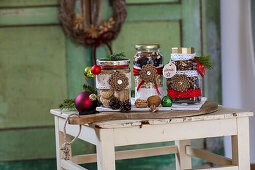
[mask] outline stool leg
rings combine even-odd
[[[176,157],[176,170],[191,169],[192,169],[192,167],[191,156],[187,155],[186,152],[186,146],[189,145],[190,145],[190,140],[184,140],[180,141],[175,141],[175,145],[179,148],[178,149],[179,154],[178,152],[175,157]]]
[[[113,130],[111,129],[100,129],[98,132],[99,142],[96,147],[97,153],[97,164],[98,170],[115,170],[115,151],[113,135]]]
[[[249,136],[249,119],[248,117],[245,117],[241,118],[237,118],[237,135],[232,136],[232,161],[234,165],[238,165],[239,169],[242,170],[250,170],[250,152],[249,145],[250,147]]]
[[[55,118],[55,129],[56,145],[56,156],[57,166],[57,170],[64,170],[61,166],[61,153],[60,148],[64,142],[64,137],[62,132],[60,131],[59,130],[59,119],[56,115]]]

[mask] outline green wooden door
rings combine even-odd
[[[0,0],[0,71],[1,75],[0,86],[0,169],[55,169],[55,145],[53,117],[49,113],[49,109],[58,107],[59,103],[66,97],[74,98],[82,89],[82,85],[84,81],[83,72],[84,67],[91,64],[91,49],[87,47],[77,46],[66,37],[57,18],[59,0]],[[128,17],[118,38],[112,44],[113,50],[117,52],[124,51],[130,60],[135,52],[134,45],[138,43],[160,43],[165,63],[169,61],[171,47],[178,46],[194,46],[198,54],[211,54],[215,65],[215,70],[208,72],[210,78],[205,79],[205,89],[212,89],[211,91],[205,90],[205,94],[212,100],[221,101],[220,85],[219,26],[219,1],[211,0],[127,0]],[[174,155],[129,160],[117,161],[117,169],[174,169]],[[94,147],[78,140],[74,145],[74,153],[91,153],[95,151]],[[109,18],[112,13],[108,1],[104,0],[103,20]],[[169,145],[168,141],[167,143],[132,146],[115,149],[139,148],[143,147]],[[103,58],[107,53],[107,48],[103,46],[97,50],[97,58]],[[193,143],[201,147],[205,144],[201,140]],[[84,166],[92,169],[96,168],[96,164],[89,164]]]
[[[83,75],[83,70],[86,64],[85,48],[81,47],[76,47],[65,35],[57,17],[59,2],[58,0],[11,0],[0,0],[0,7],[0,76],[1,74],[0,84],[0,169],[41,169],[46,169],[50,167],[55,170],[55,162],[50,160],[47,164],[47,159],[55,159],[55,146],[54,123],[53,116],[48,113],[51,108],[57,108],[64,98],[71,97],[75,97],[78,93],[82,91]],[[79,141],[74,145],[81,146],[74,148],[74,153],[88,153],[94,151],[94,148]],[[33,161],[24,161],[26,160],[35,160]],[[43,161],[34,161],[36,160],[45,160]]]

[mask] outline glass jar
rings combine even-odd
[[[99,99],[103,106],[105,107],[109,107],[109,103],[111,98],[116,97],[121,101],[124,101],[129,100],[130,102],[131,95],[130,91],[131,87],[131,72],[129,67],[130,61],[129,59],[123,60],[114,61],[110,61],[103,59],[98,59],[97,62],[97,66],[98,64],[101,68],[101,72],[100,74],[96,76],[96,87],[98,91]]]
[[[133,66],[135,85],[135,99],[138,99],[147,100],[147,98],[151,96],[156,95],[160,96],[162,98],[164,94],[163,79],[162,73],[163,65],[163,57],[160,53],[159,48],[160,48],[159,44],[138,44],[134,47],[136,48],[136,53],[133,58],[133,62],[134,68]]]
[[[171,97],[173,102],[176,103],[197,103],[201,101],[201,85],[202,87],[201,79],[201,75],[198,73],[197,68],[197,63],[194,59],[196,56],[196,54],[193,47],[178,47],[180,48],[174,47],[176,48],[172,48],[171,61],[171,63],[175,65],[176,67],[176,72],[174,76],[170,78],[167,79],[167,88],[168,96]]]

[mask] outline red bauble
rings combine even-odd
[[[96,108],[97,104],[97,101],[93,101],[89,98],[90,94],[93,94],[89,92],[83,92],[81,93],[76,97],[75,102],[75,106],[79,113],[86,112],[88,112]]]
[[[91,68],[91,72],[96,75],[100,74],[101,72],[101,67],[99,65],[95,65]]]

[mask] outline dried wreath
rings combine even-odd
[[[107,45],[111,54],[112,54],[112,50],[109,42],[115,39],[119,33],[127,15],[126,3],[125,0],[110,0],[113,7],[113,15],[108,21],[104,21],[99,24],[98,25],[101,13],[101,6],[100,1],[92,0],[81,0],[81,9],[82,13],[78,14],[75,14],[74,9],[76,0],[62,0],[60,4],[59,13],[59,18],[68,37],[78,44],[82,44],[94,47],[93,48],[92,58],[94,63],[92,64],[96,64],[96,48],[103,44]],[[89,11],[88,16],[84,16],[85,11]]]

